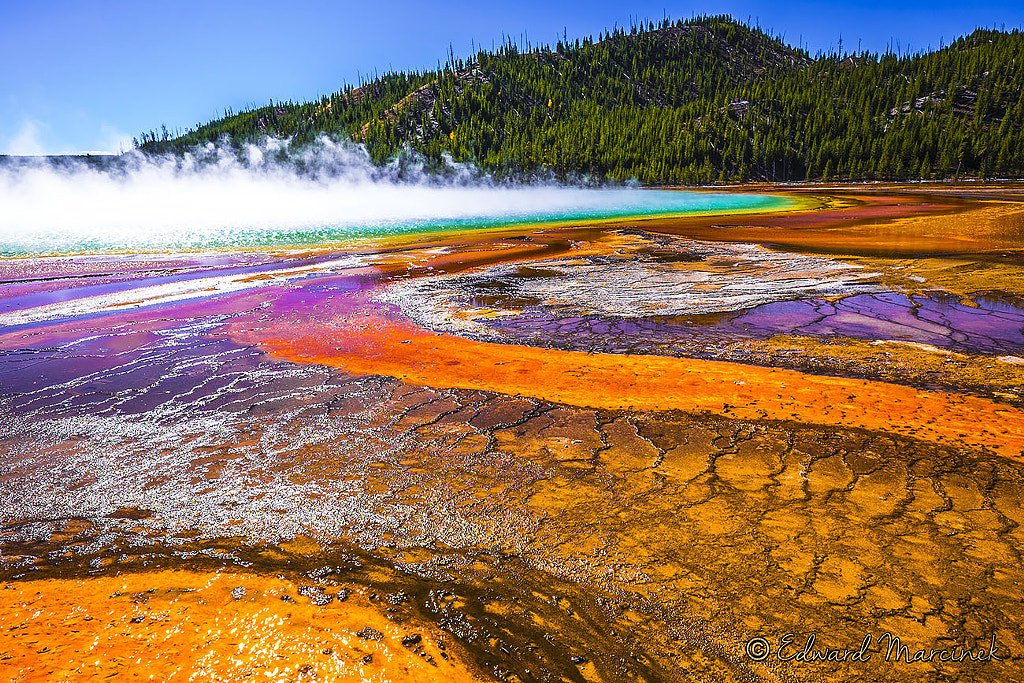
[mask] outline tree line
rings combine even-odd
[[[834,52],[815,56],[724,15],[644,24],[590,38],[524,50],[511,41],[462,61],[452,55],[433,71],[390,73],[356,87],[349,85],[314,102],[273,104],[231,114],[178,135],[152,131],[137,140],[137,147],[150,152],[177,152],[209,142],[245,143],[269,135],[289,137],[300,144],[326,134],[362,142],[376,162],[383,163],[409,148],[434,161],[447,156],[507,177],[541,172],[562,177],[586,176],[655,184],[704,184],[727,181],[878,180],[1024,176],[1024,33],[980,29],[938,50],[911,54]]]

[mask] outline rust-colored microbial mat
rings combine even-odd
[[[408,624],[396,624],[370,605],[364,596],[311,586],[296,586],[280,579],[226,573],[156,572],[81,580],[55,579],[19,582],[7,587],[0,613],[0,624],[6,671],[15,680],[104,680],[110,677],[161,680],[238,681],[269,680],[414,681],[435,677],[446,680],[474,680],[470,671],[458,664],[446,645]]]
[[[623,356],[496,345],[425,334],[408,326],[394,326],[372,319],[349,319],[342,325],[292,340],[270,340],[264,344],[274,355],[298,362],[315,362],[365,374],[385,374],[433,387],[485,388],[503,393],[595,408],[723,414],[740,419],[793,420],[833,427],[850,427],[897,433],[928,441],[954,443],[1024,460],[1024,411],[987,399],[864,380],[817,376],[789,370],[747,366],[733,363],[648,356]],[[335,333],[346,340],[346,346],[336,347]]]
[[[928,186],[765,189],[790,198],[779,211],[521,225],[364,240],[349,247],[15,258],[0,261],[0,680],[338,681],[1024,681],[1024,191],[1016,184]]]

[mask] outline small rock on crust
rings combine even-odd
[[[379,641],[383,639],[383,633],[371,627],[366,626],[354,634],[361,639]]]

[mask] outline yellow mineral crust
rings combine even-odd
[[[89,579],[54,579],[19,581],[4,587],[0,604],[0,681],[63,681],[108,680],[244,682],[259,680],[315,681],[478,681],[449,641],[439,640],[436,628],[392,621],[358,592],[338,601],[338,588],[326,588],[315,594],[331,596],[330,602],[319,606],[286,579],[226,572],[160,571]]]

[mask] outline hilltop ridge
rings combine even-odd
[[[358,87],[347,86],[314,102],[276,104],[231,114],[176,136],[145,134],[138,146],[152,152],[181,151],[191,146],[226,138],[238,144],[274,134],[301,143],[325,134],[363,142],[375,162],[382,163],[409,148],[434,161],[446,156],[475,164],[502,177],[545,172],[562,178],[581,175],[647,183],[710,183],[718,181],[887,180],[958,177],[1024,177],[1024,34],[980,29],[936,51],[905,55],[868,53],[811,55],[775,37],[723,15],[619,29],[601,36],[523,50],[512,42],[462,61],[450,54],[447,63],[435,71],[386,74]]]

